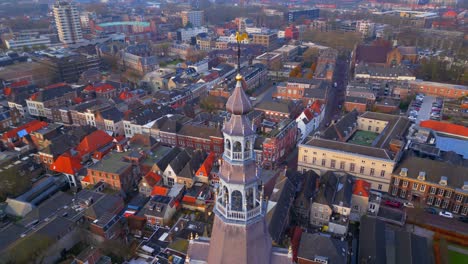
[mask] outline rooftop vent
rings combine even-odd
[[[421,181],[425,181],[425,179],[426,173],[424,171],[420,171],[417,179]]]

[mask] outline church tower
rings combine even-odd
[[[255,130],[247,116],[252,109],[251,104],[241,85],[242,77],[238,74],[236,87],[227,102],[226,109],[231,115],[230,119],[224,124],[223,132],[224,136],[224,152],[219,174],[220,180],[214,211],[215,217],[207,263],[270,263],[271,247],[272,242],[270,237],[265,219],[266,209],[266,203],[263,198],[263,189],[254,158],[253,146],[256,136]]]

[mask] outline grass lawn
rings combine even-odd
[[[466,263],[468,256],[465,255],[461,253],[455,251],[449,250],[449,264],[459,264]]]
[[[373,132],[357,130],[355,133],[348,141],[349,142],[355,144],[367,146],[371,146],[374,140],[378,135],[378,134]]]

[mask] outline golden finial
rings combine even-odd
[[[194,233],[190,233],[190,235],[189,240],[193,240],[194,239],[193,234]]]
[[[288,255],[292,256],[293,250],[292,251],[292,246],[290,243],[288,250]]]
[[[238,42],[242,42],[244,40],[248,39],[248,34],[244,32],[245,33],[236,32],[236,41]]]
[[[238,73],[235,78],[236,78],[236,81],[242,81],[243,78],[242,75],[241,75]]]

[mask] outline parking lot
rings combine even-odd
[[[412,102],[409,108],[408,112],[408,116],[414,123],[418,124],[422,121],[431,119],[434,120],[441,120],[441,110],[443,102],[440,98],[436,98],[431,96],[425,96],[421,94],[416,96],[416,97]]]

